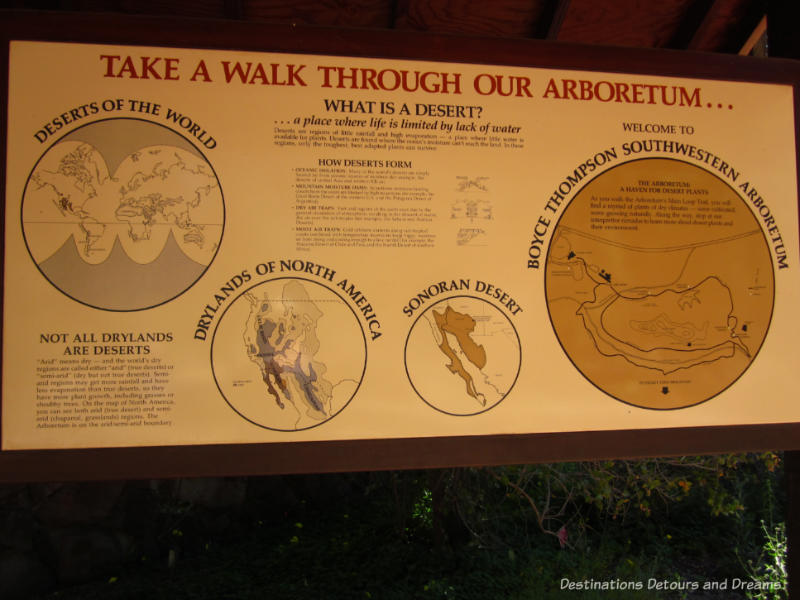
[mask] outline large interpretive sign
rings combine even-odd
[[[795,105],[793,85],[781,82],[459,61],[373,58],[334,53],[271,52],[17,39],[8,43],[2,426],[3,451],[143,447],[404,440],[773,425],[800,422],[792,378],[800,334]]]

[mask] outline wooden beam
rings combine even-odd
[[[557,40],[562,25],[570,4],[570,0],[557,0],[555,6],[546,35],[546,39],[551,40]]]
[[[224,0],[224,7],[225,17],[231,19],[240,19],[244,18],[244,0]]]
[[[758,42],[767,32],[767,15],[764,15],[756,27],[750,35],[738,53],[740,55],[749,55]]]
[[[426,0],[400,0],[395,23],[396,29],[428,31],[439,33],[451,33],[471,35],[483,35],[503,37],[532,37],[546,7],[546,2],[542,0],[494,0],[490,2],[476,2],[469,0],[449,0],[445,2],[430,2]]]
[[[258,20],[276,22],[341,27],[389,28],[394,24],[394,3],[387,0],[342,0],[337,2],[314,0],[298,0],[291,2],[284,0],[240,0],[242,4],[243,19],[248,20]]]
[[[617,0],[613,2],[598,2],[594,0],[571,0],[558,34],[559,41],[568,41],[583,44],[596,44],[617,46],[662,48],[668,47],[676,35],[691,4],[691,0],[664,0],[657,2],[642,2],[638,0]]]
[[[700,24],[687,44],[685,49],[697,51],[713,51],[718,49],[720,45],[720,39],[731,24],[731,19],[735,17],[736,13],[734,9],[738,9],[744,0],[714,0],[708,9]]]

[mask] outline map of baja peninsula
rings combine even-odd
[[[687,407],[709,400],[733,384],[751,365],[764,341],[773,315],[774,277],[769,245],[752,211],[730,185],[736,174],[728,172],[729,182],[696,166],[671,159],[652,158],[629,162],[606,171],[583,188],[566,208],[553,233],[545,268],[546,300],[554,330],[569,359],[590,382],[618,400],[644,408],[671,409]]]
[[[219,388],[228,403],[240,416],[261,427],[284,431],[308,429],[324,423],[340,412],[351,400],[361,383],[365,366],[365,337],[355,314],[334,292],[314,282],[298,279],[277,279],[254,286],[237,298],[220,320],[212,345],[212,367]]]
[[[406,368],[412,387],[425,402],[437,410],[454,415],[471,415],[483,412],[497,405],[509,393],[518,376],[521,360],[519,339],[511,322],[498,308],[483,299],[463,296],[441,300],[427,308],[414,323],[408,337],[405,356]]]
[[[467,394],[479,402],[485,408],[487,401],[486,395],[476,389],[475,381],[460,358],[464,358],[473,366],[479,370],[485,367],[487,358],[484,346],[477,344],[470,335],[474,332],[476,321],[469,314],[456,312],[448,304],[441,313],[432,308],[431,312],[437,333],[438,331],[439,348],[449,361],[447,368],[464,380]],[[449,340],[451,336],[456,343],[455,348],[451,347]]]
[[[223,230],[224,208],[220,185],[212,168],[200,152],[178,134],[161,125],[133,119],[112,119],[86,124],[59,140],[41,157],[28,179],[23,197],[22,226],[27,248],[43,275],[60,291],[80,302],[101,309],[123,311],[150,308],[176,297],[192,285],[205,271],[217,253]]]

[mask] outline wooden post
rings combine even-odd
[[[784,467],[787,491],[786,526],[787,544],[787,570],[789,590],[789,598],[800,599],[800,558],[800,551],[798,550],[800,537],[800,511],[798,507],[800,503],[800,451],[785,451],[784,456]]]
[[[784,466],[786,482],[787,503],[786,507],[787,563],[788,586],[790,599],[800,600],[800,451],[793,450],[784,452]],[[767,40],[769,57],[800,58],[800,39],[796,34],[796,25],[800,9],[795,1],[784,0],[769,0],[767,8]]]

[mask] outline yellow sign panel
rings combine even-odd
[[[532,68],[340,57],[19,41],[10,43],[6,199],[2,449],[39,449],[381,439],[636,429],[800,422],[800,411],[791,389],[795,343],[800,335],[793,89],[787,85]]]

